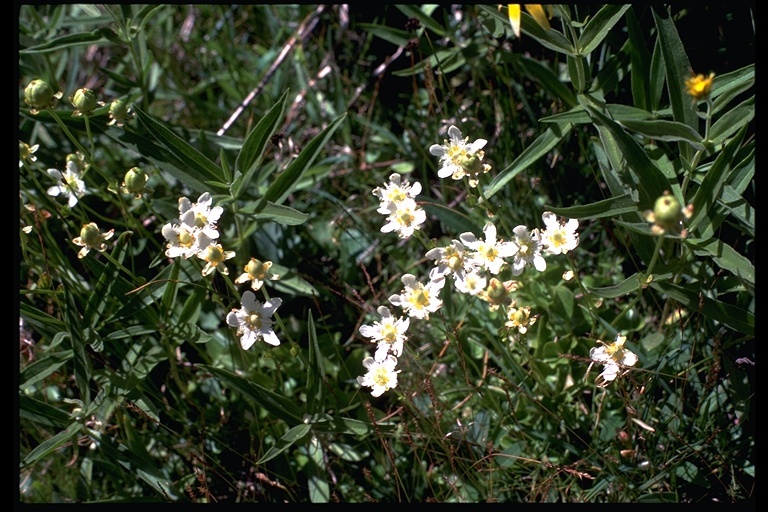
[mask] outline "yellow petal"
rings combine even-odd
[[[520,4],[508,4],[508,14],[511,26],[516,37],[520,38],[520,25],[521,15]]]
[[[546,30],[550,30],[550,25],[546,14],[542,5],[540,4],[525,4],[525,7],[528,12],[536,21],[540,26]]]

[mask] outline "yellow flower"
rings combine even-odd
[[[715,73],[711,73],[706,77],[702,74],[694,75],[685,82],[687,93],[696,100],[700,100],[708,98],[710,94]]]
[[[553,9],[552,5],[546,5],[546,13],[544,5],[538,4],[523,4],[528,12],[544,30],[550,30],[549,18],[550,20],[553,14]],[[508,14],[511,25],[516,37],[520,38],[521,14],[520,4],[508,4]]]

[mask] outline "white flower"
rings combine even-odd
[[[473,270],[475,267],[474,261],[470,260],[469,253],[462,243],[458,240],[453,240],[449,246],[431,248],[425,255],[426,258],[434,260],[436,266],[431,270],[429,275],[431,280],[437,280],[442,279],[446,276],[460,272]]]
[[[214,241],[198,228],[177,221],[173,221],[162,226],[162,233],[168,242],[165,255],[170,258],[181,257],[185,259],[196,255],[207,248]]]
[[[375,361],[383,361],[390,352],[396,357],[400,356],[402,352],[404,343],[407,337],[406,332],[409,326],[410,318],[398,318],[394,317],[386,306],[381,306],[376,309],[381,318],[380,321],[375,322],[371,325],[362,325],[359,329],[360,334],[365,337],[370,338],[372,343],[378,343],[377,349],[374,355]]]
[[[479,270],[466,271],[462,270],[454,273],[454,282],[455,286],[460,292],[472,295],[478,295],[484,292],[487,285],[487,277]]]
[[[269,271],[269,270],[273,263],[269,261],[262,262],[255,258],[251,258],[244,268],[244,272],[239,277],[235,279],[235,283],[240,284],[251,280],[251,288],[255,291],[259,290],[265,280],[278,280],[280,276]]]
[[[403,182],[400,174],[394,173],[389,176],[389,182],[373,189],[372,193],[379,198],[380,203],[380,207],[385,209],[385,214],[389,214],[388,205],[391,203],[399,203],[408,198],[413,199],[421,192],[422,188],[419,182],[413,182],[411,185],[407,180]]]
[[[410,274],[406,274],[402,276],[401,280],[405,286],[401,294],[391,295],[388,300],[394,305],[403,308],[409,316],[422,319],[428,319],[430,313],[437,311],[442,305],[442,301],[438,296],[446,280],[428,281],[426,285],[418,281],[414,275]]]
[[[397,359],[390,354],[382,361],[377,361],[372,357],[366,357],[363,361],[363,366],[367,369],[367,373],[363,376],[357,376],[357,382],[362,386],[372,388],[371,394],[375,397],[379,396],[389,389],[396,387],[399,370],[395,370]]]
[[[541,254],[543,247],[539,231],[535,229],[530,232],[524,225],[519,225],[513,229],[515,236],[515,242],[519,249],[514,256],[511,264],[513,276],[520,275],[526,265],[533,265],[539,272],[543,272],[546,268],[546,262]]]
[[[206,276],[216,270],[223,275],[228,275],[228,270],[224,263],[225,260],[233,258],[236,254],[234,251],[224,251],[222,246],[220,244],[210,243],[204,250],[197,253],[198,258],[205,260],[207,262],[202,271],[202,275]],[[201,232],[202,237],[207,235]]]
[[[48,188],[47,194],[54,197],[60,195],[68,199],[68,204],[70,208],[74,207],[77,203],[79,199],[87,193],[84,182],[81,178],[78,166],[76,162],[72,160],[68,160],[66,164],[66,169],[63,173],[56,169],[48,169],[47,172],[50,176],[59,181],[58,185]]]
[[[378,208],[379,213],[388,213],[387,222],[381,229],[381,232],[387,233],[393,231],[397,232],[399,237],[403,239],[410,238],[416,230],[420,229],[422,224],[426,221],[426,212],[411,198],[407,198],[397,203],[390,203],[385,207]]]
[[[226,320],[229,326],[237,328],[237,335],[241,336],[240,340],[241,346],[244,350],[248,350],[259,339],[275,347],[281,344],[272,327],[274,322],[271,317],[282,303],[281,298],[273,298],[263,303],[259,302],[252,291],[248,290],[243,293],[241,301],[242,309],[234,309],[227,315]]]
[[[482,159],[483,154],[482,150],[487,142],[485,139],[478,139],[470,144],[468,142],[469,138],[462,138],[462,133],[457,127],[452,125],[448,130],[449,140],[445,140],[443,145],[435,144],[431,145],[429,149],[430,153],[440,158],[439,162],[441,167],[438,171],[438,177],[443,178],[451,177],[455,180],[462,179],[465,175],[465,166],[467,162],[472,161],[472,157],[476,156],[478,160]]]
[[[34,144],[33,146],[29,146],[26,142],[19,141],[19,168],[23,167],[25,161],[31,163],[36,162],[37,158],[34,154],[39,148],[39,144]]]
[[[638,359],[637,355],[623,347],[627,337],[621,334],[618,334],[615,342],[608,344],[598,340],[601,345],[590,349],[590,357],[593,361],[587,370],[587,375],[594,363],[600,363],[604,365],[603,371],[596,379],[596,384],[600,387],[605,387],[618,376],[622,367],[629,367],[633,366],[637,363]]]
[[[579,236],[576,232],[580,222],[576,219],[570,219],[564,222],[560,222],[555,214],[551,212],[544,212],[542,218],[546,229],[541,232],[541,240],[544,245],[545,252],[552,254],[564,254],[576,248],[579,243]]]
[[[478,240],[473,233],[469,232],[461,234],[460,238],[464,245],[474,251],[471,255],[472,260],[479,266],[483,267],[488,270],[491,274],[495,275],[499,273],[504,263],[504,258],[513,257],[518,251],[518,247],[513,241],[501,241],[496,238],[497,233],[495,225],[489,222],[484,226],[485,240]]]
[[[185,197],[181,197],[178,202],[179,210],[179,217],[181,222],[200,229],[212,240],[218,240],[219,234],[216,224],[223,213],[223,208],[219,206],[211,207],[213,200],[210,193],[206,192],[199,196],[197,202],[192,203]]]

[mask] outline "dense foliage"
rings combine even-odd
[[[24,5],[19,8],[18,314],[20,325],[18,378],[19,496],[20,502],[748,502],[755,493],[755,142],[753,5],[587,5],[428,5],[150,5],[90,4]],[[402,349],[377,338],[387,317],[400,320]],[[438,266],[449,245],[460,251]],[[408,293],[419,282],[429,292]]]

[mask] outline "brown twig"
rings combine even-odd
[[[242,102],[219,130],[218,129],[217,135],[221,136],[227,131],[254,98],[266,84],[288,54],[293,48],[299,40],[303,40],[314,28],[317,23],[319,16],[327,6],[321,4],[311,13],[304,19],[297,29],[295,34],[289,39],[283,47],[280,53],[257,85]]]

